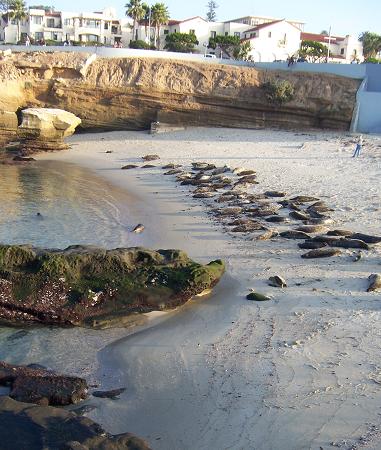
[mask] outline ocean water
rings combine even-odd
[[[128,194],[103,180],[94,173],[73,164],[55,161],[38,161],[32,164],[12,166],[0,165],[0,243],[21,244],[26,243],[45,248],[64,248],[73,244],[90,244],[109,248],[137,245],[139,237],[130,232],[134,225],[128,213],[128,205],[132,200]]]
[[[50,248],[63,248],[75,244],[95,245],[107,248],[125,247],[141,245],[142,237],[130,232],[136,224],[130,215],[128,207],[134,200],[128,193],[110,184],[96,174],[73,164],[56,161],[37,161],[31,164],[12,166],[0,165],[0,243],[9,244],[30,244],[37,247]],[[96,352],[109,342],[124,334],[124,330],[88,330],[79,328],[33,327],[20,328],[0,327],[0,359],[11,363],[20,364],[38,363],[65,373],[82,375],[90,378],[96,367]]]

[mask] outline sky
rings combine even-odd
[[[298,20],[306,22],[305,31],[318,33],[331,27],[333,35],[345,35],[349,34],[357,36],[364,31],[371,31],[381,34],[381,0],[375,0],[291,0],[287,2],[283,0],[268,0],[264,1],[244,0],[216,0],[219,5],[217,12],[217,20],[228,20],[248,15],[265,16]],[[124,14],[125,10],[124,6],[127,1],[109,0],[51,0],[47,2],[42,1],[37,3],[51,3],[57,10],[76,11],[98,11],[108,6],[115,7],[120,15]],[[207,0],[194,0],[185,2],[180,0],[150,0],[154,3],[161,1],[167,5],[172,19],[182,19],[198,15],[205,17]]]

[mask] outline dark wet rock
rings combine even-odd
[[[44,369],[11,365],[4,362],[0,361],[0,385],[11,385],[10,397],[16,400],[29,403],[37,403],[35,404],[62,406],[77,403],[87,397],[87,384],[85,380],[78,377],[59,375],[51,371]]]
[[[91,394],[95,397],[103,398],[114,399],[118,398],[124,391],[125,393],[126,388],[121,388],[112,390],[104,391],[95,391]]]
[[[265,221],[272,223],[284,223],[288,222],[288,219],[282,216],[276,215],[272,215],[274,216],[267,217],[266,216]]]
[[[336,249],[330,248],[323,248],[319,249],[313,250],[302,255],[301,256],[301,257],[306,259],[321,258],[337,256],[341,254],[341,251]]]
[[[363,241],[368,244],[376,244],[381,242],[381,236],[367,235],[368,234],[358,233],[354,233],[349,237],[352,239],[357,239]]]
[[[131,314],[174,308],[184,303],[194,296],[213,287],[220,279],[224,271],[224,263],[219,260],[203,265],[193,262],[184,252],[177,250],[162,250],[154,251],[137,247],[108,250],[85,246],[71,246],[64,250],[56,250],[52,251],[32,248],[27,246],[5,246],[0,246],[0,321],[11,324],[32,323],[102,327],[116,326],[131,320]]]
[[[143,224],[140,224],[136,225],[132,231],[134,233],[140,233],[144,231],[145,227]]]
[[[137,165],[133,164],[129,164],[124,166],[120,169],[125,170],[134,169],[140,167]]]
[[[368,284],[367,292],[372,292],[377,290],[377,291],[381,289],[381,275],[379,274],[371,274],[368,278],[369,286]]]
[[[18,155],[13,158],[13,161],[23,162],[27,162],[36,161],[33,157],[29,157],[21,156]]]
[[[159,160],[160,158],[160,156],[155,154],[149,154],[144,156],[141,158],[145,161],[150,161]]]
[[[306,233],[301,231],[293,230],[288,230],[290,231],[285,231],[280,233],[280,236],[284,238],[291,239],[310,239],[310,236]]]
[[[285,197],[287,194],[285,192],[277,191],[267,191],[263,194],[267,197],[270,198],[278,198]]]
[[[315,197],[304,195],[301,195],[291,198],[291,201],[302,203],[307,203],[320,201],[320,199]]]
[[[162,169],[166,170],[173,169],[177,169],[183,166],[181,164],[169,163],[169,164],[162,166]]]
[[[43,370],[48,370],[47,367],[44,366],[40,364],[36,363],[32,363],[25,366],[27,367],[27,368]]]
[[[324,242],[319,242],[311,240],[307,240],[303,243],[298,243],[299,248],[304,249],[317,249],[321,248],[329,246],[328,245],[328,244]]]
[[[339,229],[334,229],[336,230],[331,230],[327,232],[327,235],[332,236],[342,236],[346,237],[350,236],[354,234],[352,231]]]
[[[326,232],[328,228],[323,225],[303,225],[305,226],[300,226],[295,229],[298,231],[300,231],[308,233],[319,233]]]
[[[267,301],[271,300],[271,298],[263,294],[262,294],[255,292],[250,292],[246,297],[247,300],[254,301]]]
[[[289,213],[289,215],[290,217],[296,220],[304,221],[309,219],[310,218],[307,214],[297,211],[293,211]]]
[[[44,449],[51,450],[55,449],[70,450],[149,450],[148,445],[142,440],[129,433],[122,434],[114,436],[107,433],[97,424],[88,418],[79,416],[73,412],[49,406],[41,406],[18,402],[8,397],[0,397],[0,426],[1,448],[8,450],[39,450]]]
[[[287,284],[283,277],[276,275],[274,276],[269,277],[269,285],[274,287],[278,287],[282,288],[287,287]]]

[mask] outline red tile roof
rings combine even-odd
[[[310,40],[324,43],[328,43],[329,39],[329,35],[320,34],[316,34],[312,33],[302,32],[301,35],[301,39],[304,40]],[[335,43],[340,42],[345,40],[345,38],[336,36],[331,36],[331,43]]]

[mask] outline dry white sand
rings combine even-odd
[[[112,433],[130,431],[146,438],[154,449],[272,449],[381,448],[381,292],[366,293],[368,274],[381,272],[381,248],[377,245],[358,262],[351,261],[355,250],[343,250],[342,256],[320,260],[302,260],[296,241],[283,239],[260,242],[227,234],[206,212],[205,204],[190,197],[188,189],[177,184],[159,168],[122,171],[120,167],[125,164],[141,162],[140,156],[154,152],[162,156],[158,166],[170,162],[188,165],[193,161],[206,161],[219,165],[257,169],[259,183],[253,191],[284,190],[290,195],[307,194],[319,197],[334,208],[334,227],[381,235],[381,139],[366,137],[363,156],[351,159],[354,146],[349,135],[342,134],[216,129],[192,129],[178,132],[153,136],[138,131],[73,136],[73,150],[45,156],[45,159],[65,160],[84,165],[140,198],[132,212],[138,221],[146,225],[141,244],[159,248],[183,248],[198,262],[221,258],[227,262],[227,273],[210,299],[197,299],[157,324],[107,346],[99,355],[101,369],[97,376],[104,388],[127,386],[119,401],[91,399],[98,408],[89,415]],[[251,288],[271,296],[272,300],[261,304],[247,301],[245,296]],[[276,274],[284,276],[289,286],[283,289],[268,287],[267,278]]]

